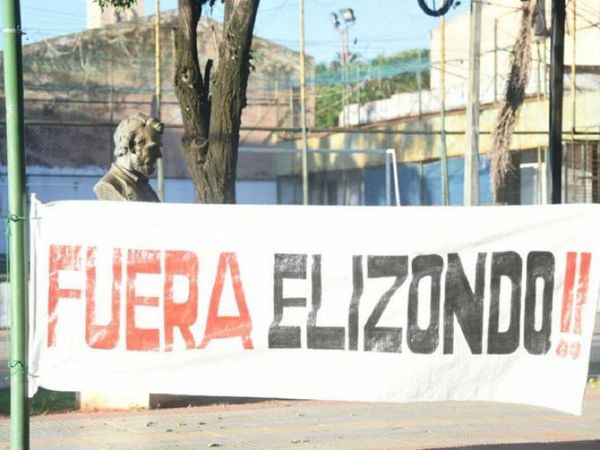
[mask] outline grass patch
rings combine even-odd
[[[39,387],[38,391],[29,402],[30,415],[41,415],[45,414],[70,411],[76,409],[76,392],[66,392],[50,391]],[[10,416],[10,388],[0,389],[0,415]]]
[[[600,362],[590,362],[589,366],[588,377],[588,386],[592,388],[600,388]]]
[[[590,376],[600,376],[600,362],[590,362],[589,366],[589,370],[588,372]]]

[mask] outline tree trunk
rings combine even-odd
[[[197,201],[204,203],[235,203],[235,180],[241,115],[246,103],[246,90],[250,67],[252,36],[259,0],[226,0],[223,34],[219,48],[219,59],[212,90],[210,73],[212,61],[208,61],[203,77],[199,65],[196,30],[201,14],[201,6],[207,0],[179,0],[179,26],[175,36],[176,48],[176,64],[175,87],[181,110],[184,128],[182,146],[190,168]]]

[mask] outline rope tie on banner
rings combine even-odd
[[[29,217],[25,216],[20,216],[16,214],[12,214],[4,215],[0,210],[0,219],[4,219],[6,227],[5,232],[5,248],[7,252],[6,255],[6,279],[10,281],[10,259],[8,256],[8,251],[10,243],[10,224],[29,220]],[[23,361],[17,360],[10,360],[6,363],[9,370],[9,376],[4,377],[4,381],[8,381],[12,375],[19,374],[31,375],[27,370],[27,366]]]
[[[10,370],[10,375],[19,374],[27,374],[27,371],[26,366],[22,361],[14,360],[9,360],[7,365]]]
[[[8,360],[7,366],[9,369],[9,375],[3,377],[4,382],[9,381],[12,375],[20,374],[24,374],[28,376],[33,378],[37,377],[37,376],[29,372],[27,368],[26,364],[21,361],[15,360]]]
[[[10,243],[11,229],[10,225],[11,223],[15,224],[21,222],[26,222],[32,220],[39,220],[38,216],[34,218],[27,216],[22,216],[15,214],[11,214],[5,215],[1,209],[0,211],[0,219],[4,219],[5,223],[5,244],[6,258],[5,275],[7,280],[10,281],[10,260],[9,253]]]
[[[27,217],[23,216],[19,216],[15,214],[9,214],[6,218],[6,220],[7,224],[11,222],[15,222],[23,221],[27,220]]]
[[[20,216],[16,214],[9,214],[5,216],[0,211],[0,218],[2,218],[5,220],[6,228],[6,234],[8,235],[10,232],[10,226],[9,228],[10,223],[17,223],[22,221],[26,221],[30,218],[26,216]]]
[[[17,214],[9,214],[5,216],[0,209],[0,218],[4,219],[5,225],[6,223],[6,228],[5,233],[7,237],[10,236],[10,223],[13,222],[11,223],[25,222],[29,220],[34,220],[36,219],[25,216],[20,216]],[[8,245],[6,247],[8,250]]]
[[[3,33],[10,34],[25,35],[25,33],[20,27],[18,28],[3,28]]]
[[[28,220],[28,217],[24,216],[20,216],[16,214],[9,214],[5,216],[0,211],[0,218],[3,218],[5,221],[5,242],[6,260],[6,264],[5,271],[6,279],[10,281],[10,261],[9,254],[8,250],[10,245],[10,236],[11,232],[10,228],[10,224]]]

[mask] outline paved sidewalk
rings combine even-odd
[[[308,450],[313,449],[402,449],[457,448],[496,450],[521,450],[550,449],[555,450],[600,449],[600,387],[589,386],[586,392],[583,415],[578,417],[536,407],[484,402],[452,402],[396,404],[273,400],[249,402],[244,404],[199,406],[195,407],[118,412],[78,412],[31,417],[31,448],[49,450],[201,449],[205,448],[230,449]],[[8,417],[0,417],[0,449],[9,448],[10,436]],[[600,322],[597,317],[591,361],[600,362]],[[0,348],[1,357],[6,356]]]
[[[390,404],[300,401],[264,401],[252,404],[122,412],[73,413],[34,417],[31,421],[31,448],[48,450],[163,449],[201,449],[205,448],[234,449],[306,450],[311,449],[413,449],[470,446],[478,448],[532,450],[530,449],[600,449],[600,389],[594,388],[587,391],[584,414],[580,417],[568,415],[541,408],[482,402],[457,402]],[[9,420],[5,418],[0,420],[0,448],[9,448]]]

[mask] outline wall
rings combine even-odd
[[[31,194],[35,194],[37,199],[45,203],[62,200],[96,200],[93,187],[105,172],[102,168],[94,167],[87,167],[78,169],[68,168],[27,167],[27,179],[28,199]],[[237,180],[236,185],[236,190],[238,194],[238,204],[277,204],[277,185],[275,180]],[[166,202],[175,203],[194,203],[194,192],[191,180],[179,178],[165,179],[165,192]],[[6,229],[4,218],[8,211],[7,189],[7,173],[6,166],[0,166],[0,213],[2,217],[0,221],[0,254],[6,254],[6,241],[5,237]],[[156,178],[150,181],[156,190]]]
[[[106,7],[103,11],[94,0],[87,0],[87,29],[98,28],[107,25],[116,23],[120,21],[133,20],[144,16],[144,1],[142,0],[138,1],[128,10],[124,12],[117,12],[114,7]]]
[[[396,150],[398,160],[404,162],[425,161],[439,158],[441,149],[441,140],[440,136],[441,124],[439,113],[424,115],[420,120],[417,115],[375,124],[382,132],[371,132],[368,126],[357,128],[351,133],[331,133],[309,136],[309,148],[356,149],[392,148]],[[544,147],[548,146],[548,98],[529,98],[524,104],[519,114],[515,131],[529,134],[514,134],[510,149],[519,150],[535,148],[539,146]],[[600,91],[577,93],[576,117],[578,130],[588,130],[595,134],[577,136],[581,139],[597,140],[600,129]],[[466,121],[464,106],[448,111],[445,120],[447,154],[451,157],[463,156],[466,143],[464,134]],[[487,154],[492,144],[491,132],[494,128],[498,113],[497,106],[487,104],[482,109],[480,119],[480,153]],[[572,108],[568,94],[563,101],[563,122],[564,138],[568,140],[572,122]],[[398,95],[399,100],[406,98]],[[407,106],[400,104],[400,109]],[[401,134],[403,132],[415,134]],[[297,145],[302,145],[298,140]]]
[[[494,4],[482,3],[481,72],[480,84],[482,96],[493,96],[495,79],[497,96],[502,98],[510,65],[510,58],[520,25],[522,15],[520,11],[522,0],[505,0]],[[446,23],[446,85],[449,92],[467,83],[469,66],[468,61],[469,47],[470,14],[466,13]],[[600,66],[600,29],[597,25],[600,21],[600,5],[597,0],[577,0],[576,29],[576,66]],[[550,37],[536,37],[533,47],[530,78],[532,87],[537,88],[539,74],[541,91],[545,93],[547,76],[544,69],[550,62]],[[431,76],[431,87],[434,92],[440,88],[441,32],[439,27],[431,33],[431,61],[433,65]],[[573,2],[567,2],[567,10],[565,38],[565,65],[570,66],[573,61],[573,40],[572,36]],[[551,0],[546,0],[546,27],[550,28]],[[494,39],[494,31],[497,24],[496,43]],[[497,64],[497,74],[494,68],[496,58]]]

